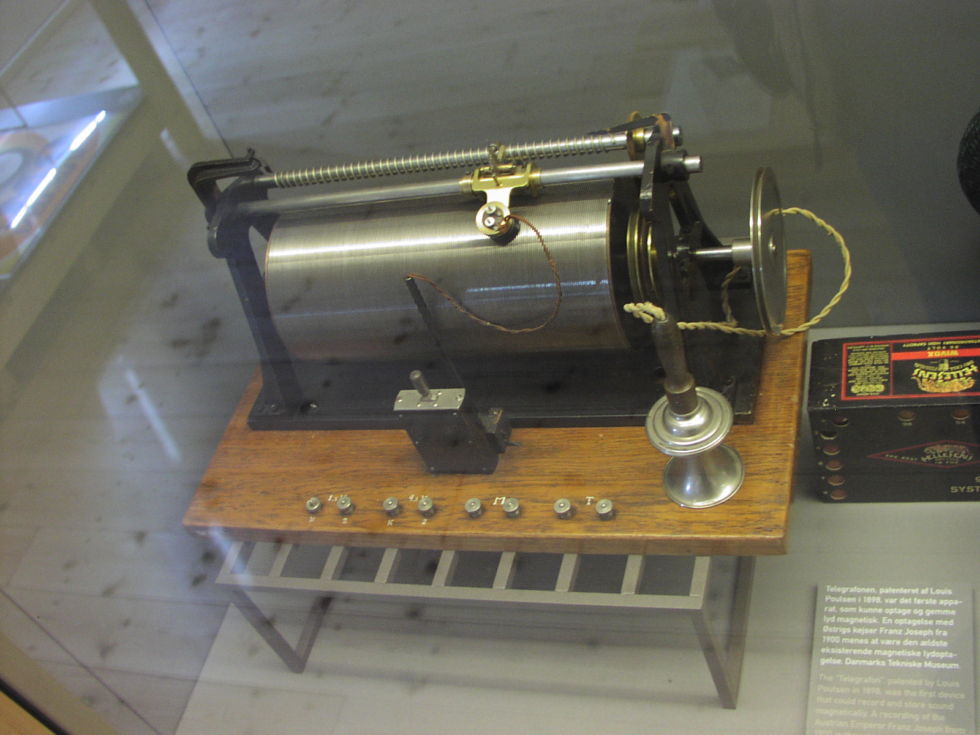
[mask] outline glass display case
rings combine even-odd
[[[825,338],[877,344],[899,334],[980,334],[980,216],[959,184],[977,112],[980,12],[975,3],[839,3],[726,0],[589,3],[320,3],[52,0],[0,9],[0,633],[101,719],[78,724],[78,732],[146,733],[542,731],[823,733],[814,717],[814,653],[838,645],[825,625],[841,589],[947,591],[961,601],[955,650],[961,677],[934,720],[892,717],[890,733],[933,724],[975,732],[976,668],[974,589],[980,584],[980,502],[832,502],[831,474],[859,484],[863,476],[827,469],[842,430],[828,414],[811,428],[805,410],[806,345]],[[244,442],[261,357],[241,295],[251,293],[208,248],[209,217],[186,176],[194,162],[236,159],[253,176],[513,143],[572,139],[623,124],[632,114],[669,113],[704,170],[687,167],[703,217],[717,234],[745,236],[756,169],[776,171],[782,205],[810,209],[842,233],[850,249],[853,277],[839,305],[800,340],[799,364],[790,377],[764,386],[765,400],[783,406],[791,436],[774,472],[783,502],[767,517],[743,508],[756,489],[712,509],[679,508],[664,497],[661,462],[638,421],[575,436],[602,456],[537,473],[541,495],[522,497],[523,518],[503,507],[518,492],[487,494],[488,515],[452,505],[461,523],[517,523],[592,524],[614,536],[650,498],[640,534],[651,546],[544,548],[545,531],[530,533],[528,546],[473,547],[411,543],[449,513],[437,496],[433,517],[420,502],[446,486],[462,494],[475,480],[427,474],[411,448],[398,462],[416,472],[385,511],[337,488],[373,483],[393,442],[369,439],[343,480],[330,475],[336,459],[312,425],[317,401],[304,401],[296,427],[260,459]],[[802,218],[785,218],[786,248],[809,251],[810,271],[794,291],[812,316],[836,294],[843,271],[834,240]],[[562,425],[540,442],[518,423],[493,483],[530,455],[560,450]],[[349,542],[316,532],[328,524],[356,526],[370,505],[378,520]],[[956,447],[980,444],[961,433],[978,422],[975,402],[957,403]],[[289,195],[271,187],[248,205],[260,220]],[[70,732],[72,719],[42,697],[35,713]],[[353,197],[359,185],[338,181],[299,195]],[[0,678],[29,705],[31,681],[0,668]],[[625,485],[608,518],[593,508],[605,489]],[[901,433],[906,422],[882,410],[861,418]],[[217,486],[223,475],[256,477],[247,493]],[[264,261],[266,234],[246,240],[240,252]],[[882,712],[853,720],[871,728],[889,720],[883,692]],[[387,545],[383,534],[409,520],[418,527]],[[634,468],[621,462],[621,439],[636,444]],[[412,174],[397,183],[410,188],[434,179]]]

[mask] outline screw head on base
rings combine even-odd
[[[558,518],[564,520],[570,519],[574,514],[574,506],[568,498],[559,498],[553,505],[553,511]]]
[[[436,507],[433,500],[430,496],[422,496],[417,503],[417,511],[424,517],[432,517],[436,511]]]
[[[465,512],[472,518],[478,518],[483,514],[484,510],[482,501],[478,498],[474,497],[467,500],[464,505]]]
[[[336,506],[339,513],[344,516],[349,515],[354,512],[355,506],[349,495],[341,495],[336,501]]]
[[[602,520],[610,520],[614,518],[615,514],[615,509],[612,501],[604,498],[599,500],[594,507],[596,515]]]
[[[382,504],[383,509],[386,514],[391,517],[397,516],[401,511],[401,505],[399,499],[393,495],[385,499]]]

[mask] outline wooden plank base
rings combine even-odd
[[[665,498],[660,485],[666,458],[649,445],[642,427],[518,429],[493,475],[432,475],[426,472],[406,433],[399,431],[252,431],[246,419],[260,386],[256,378],[245,393],[183,520],[186,527],[199,534],[217,533],[238,540],[279,540],[283,542],[471,550],[635,554],[742,555],[785,554],[802,386],[805,334],[768,340],[754,424],[735,426],[727,441],[742,454],[747,472],[743,486],[730,501],[710,509],[683,509]],[[790,251],[788,325],[804,321],[809,295],[810,253]],[[592,506],[599,498],[611,498],[617,510],[614,520],[598,519]],[[558,497],[568,497],[577,509],[572,519],[560,520],[551,508]],[[439,509],[432,518],[423,518],[415,510],[415,498],[428,494]],[[482,498],[487,511],[478,519],[469,518],[462,506],[470,497]],[[404,512],[394,518],[387,517],[380,504],[388,495],[400,498]],[[508,495],[521,499],[521,516],[509,519],[499,505]],[[346,493],[356,504],[355,513],[341,517],[331,501]],[[325,508],[314,516],[305,511],[305,501],[312,496],[320,497]]]

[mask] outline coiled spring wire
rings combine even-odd
[[[259,178],[257,182],[283,188],[356,180],[386,176],[485,165],[492,163],[492,159],[523,161],[602,153],[626,148],[627,133],[609,133],[598,135],[505,145],[497,144],[487,147],[342,164],[338,165],[281,171]]]

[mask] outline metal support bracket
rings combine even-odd
[[[304,402],[291,357],[272,320],[263,277],[249,239],[249,230],[254,227],[266,240],[270,235],[276,216],[241,217],[237,209],[242,202],[253,202],[267,199],[267,189],[255,185],[255,176],[266,168],[250,149],[246,157],[197,163],[188,171],[188,180],[205,207],[208,226],[208,247],[213,255],[226,261],[260,358],[263,380],[263,391],[256,409],[259,413],[272,414],[294,413]],[[229,178],[236,179],[222,191],[218,182]]]
[[[245,157],[204,161],[193,164],[188,171],[187,176],[188,182],[206,209],[206,216],[209,221],[212,217],[223,192],[218,185],[219,181],[231,178],[237,179],[241,177],[252,176],[268,169],[254,154],[254,150],[249,149]]]
[[[528,191],[535,196],[540,189],[540,170],[531,164],[500,163],[495,160],[491,165],[478,168],[469,177],[465,177],[459,182],[464,193],[485,194],[486,202],[477,212],[475,219],[477,228],[481,233],[496,238],[500,238],[515,234],[518,223],[509,217],[511,194],[520,188]]]

